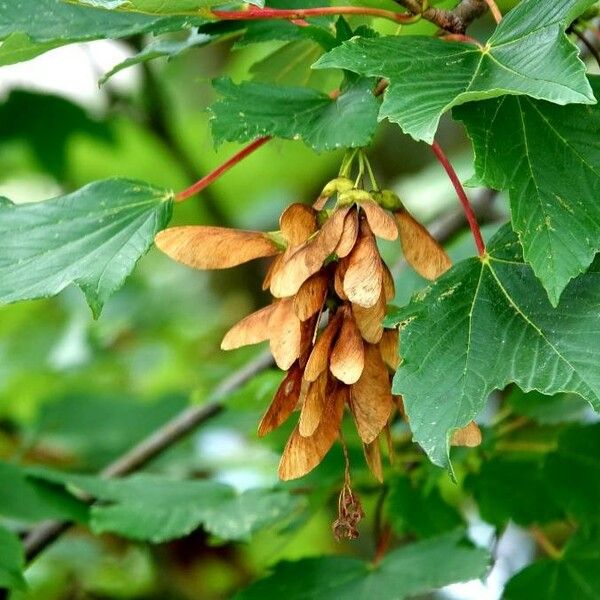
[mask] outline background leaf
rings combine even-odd
[[[2,527],[0,527],[0,592],[3,588],[24,590],[26,584],[23,576],[24,564],[24,558],[21,544],[18,538],[10,532]]]
[[[114,179],[92,183],[76,192],[40,203],[9,206],[0,208],[0,304],[55,295],[73,282],[82,289],[95,316],[99,315],[108,297],[121,286],[138,261],[152,245],[155,234],[168,225],[172,210],[172,193],[143,183],[127,180]]]
[[[284,597],[300,600],[309,600],[317,597],[321,600],[369,600],[375,598],[379,600],[398,600],[429,591],[453,583],[478,578],[485,573],[489,557],[485,551],[473,548],[463,542],[461,532],[456,532],[400,548],[390,552],[375,567],[352,557],[324,557],[299,561],[295,563],[279,563],[272,575],[258,582],[235,597],[239,600],[255,600],[267,598]]]
[[[61,482],[84,491],[103,503],[94,505],[91,510],[91,528],[95,533],[111,532],[132,539],[158,543],[188,535],[202,525],[207,531],[224,540],[248,540],[251,534],[265,527],[287,519],[301,507],[301,501],[285,492],[261,489],[251,490],[238,494],[231,486],[209,481],[179,481],[156,476],[141,474],[118,480],[104,480],[93,477],[46,472],[37,469],[33,475],[54,482]]]
[[[330,150],[348,147],[358,147],[368,145],[372,139],[377,125],[377,113],[379,104],[372,92],[374,83],[370,80],[361,80],[347,89],[336,100],[314,89],[286,87],[255,83],[236,85],[229,80],[221,79],[214,82],[215,88],[224,98],[211,106],[213,135],[216,145],[226,141],[244,142],[267,135],[289,139],[300,139],[316,151]]]

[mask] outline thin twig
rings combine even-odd
[[[460,34],[464,34],[467,29],[472,22],[487,12],[488,6],[485,0],[463,0],[454,10],[450,10],[433,7],[422,9],[422,4],[420,0],[394,0],[399,4],[408,9],[413,15],[418,16],[433,23],[442,29],[451,33]]]
[[[497,24],[499,24],[502,20],[502,14],[497,5],[495,1],[496,0],[485,0],[485,1],[493,16]]]
[[[449,160],[438,143],[434,141],[432,145],[432,149],[436,157],[446,172],[454,187],[461,203],[473,235],[478,252],[480,256],[484,256],[486,250],[477,219],[467,195],[457,174]]]
[[[409,23],[415,21],[414,15],[382,9],[359,6],[341,6],[339,7],[324,7],[300,9],[269,9],[271,8],[234,11],[211,10],[211,14],[221,20],[288,20],[293,21],[311,17],[331,15],[347,15],[368,16],[377,17],[393,21],[397,23]]]
[[[265,352],[221,382],[210,396],[210,401],[202,406],[193,406],[184,410],[167,423],[155,431],[129,451],[107,466],[100,474],[103,479],[123,476],[139,470],[164,451],[171,447],[199,426],[221,412],[224,407],[222,400],[226,396],[242,386],[253,377],[273,364],[271,353]],[[71,522],[48,521],[29,532],[24,541],[26,559],[29,563],[71,527]]]
[[[582,42],[593,57],[597,63],[600,69],[600,52],[596,46],[586,38],[585,33],[580,31],[573,26],[572,31],[577,38]]]
[[[562,556],[562,552],[552,543],[541,529],[536,526],[530,528],[531,537],[533,537],[537,544],[539,548],[541,548],[546,555],[555,560],[557,560]]]

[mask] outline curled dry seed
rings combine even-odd
[[[302,380],[302,370],[297,362],[289,370],[279,387],[268,409],[262,418],[258,428],[258,436],[263,437],[284,423],[296,407],[301,392]]]
[[[328,285],[328,278],[326,272],[320,271],[306,280],[301,286],[294,298],[294,309],[298,317],[301,321],[305,321],[320,311],[327,297]]]
[[[392,215],[383,209],[373,200],[367,200],[361,203],[361,207],[365,214],[371,229],[375,236],[386,240],[393,241],[398,238],[398,227]]]
[[[348,267],[348,263],[347,259],[341,259],[337,264],[335,269],[334,280],[334,287],[336,294],[341,300],[345,301],[349,300],[343,288],[343,283],[346,271]]]
[[[285,298],[276,303],[269,320],[268,326],[270,330],[270,349],[276,363],[280,369],[287,370],[298,359],[301,349],[301,322],[296,315],[293,306],[293,298]]]
[[[353,250],[347,259],[348,265],[343,282],[343,289],[346,295],[351,302],[367,308],[374,306],[379,300],[383,283],[383,270],[382,263],[374,237],[367,225],[363,220],[359,238]]]
[[[379,437],[369,444],[363,444],[363,450],[368,467],[377,480],[381,483],[383,482],[383,473],[381,455],[381,453]]]
[[[309,206],[300,203],[296,203],[289,206],[282,214],[279,222],[282,235],[291,247],[300,245],[309,239],[317,230],[317,219],[316,212]]]
[[[328,375],[326,371],[320,375],[316,381],[309,384],[307,392],[302,405],[298,427],[299,432],[301,436],[306,437],[313,435],[320,423],[322,417],[325,400],[325,394],[328,381]]]
[[[386,303],[391,302],[395,297],[395,285],[392,274],[386,264],[382,262],[383,270],[383,286],[385,294],[385,299]]]
[[[472,448],[480,445],[482,441],[482,434],[478,425],[472,420],[468,425],[453,432],[451,439],[451,445],[455,446],[459,446]]]
[[[322,460],[338,437],[347,395],[347,387],[339,385],[335,385],[327,390],[324,409],[319,425],[311,436],[305,437],[300,434],[298,425],[294,430],[287,443],[282,456],[279,467],[279,475],[282,480],[289,480],[302,477],[316,467]]]
[[[387,424],[393,407],[390,382],[387,368],[383,361],[378,347],[373,345],[365,345],[365,364],[362,376],[351,388],[349,406],[354,418],[359,435],[364,443],[369,444],[374,441]]]
[[[155,239],[157,247],[176,261],[193,268],[202,269],[223,269],[233,267],[257,258],[273,256],[281,252],[276,244],[263,232],[235,230],[226,228],[203,226],[187,226],[170,228],[159,233]]]
[[[392,370],[395,371],[398,369],[400,363],[399,348],[399,331],[396,329],[388,329],[384,331],[379,345],[381,354],[385,364]]]
[[[357,382],[361,376],[365,365],[364,345],[359,331],[351,312],[347,308],[344,312],[343,322],[330,358],[330,372],[340,381],[347,384],[353,384]]]
[[[330,351],[342,321],[342,316],[339,312],[330,318],[329,322],[322,332],[315,343],[305,368],[304,377],[307,381],[314,382],[328,368]]]
[[[403,210],[394,213],[399,230],[402,249],[406,260],[421,276],[429,280],[434,280],[447,271],[451,266],[451,260],[443,248],[431,235],[424,226],[417,221],[408,211]]]
[[[345,217],[343,231],[342,235],[334,251],[334,253],[337,257],[342,258],[346,257],[352,250],[357,240],[359,227],[358,212],[352,208]]]
[[[231,328],[224,337],[221,343],[221,349],[226,350],[231,350],[245,346],[259,343],[268,340],[270,336],[269,321],[276,305],[272,304],[257,311],[247,316]]]

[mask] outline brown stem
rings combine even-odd
[[[464,34],[467,29],[472,22],[487,12],[488,6],[485,0],[464,0],[453,10],[449,10],[432,7],[422,10],[422,4],[420,0],[394,0],[398,3],[406,8],[414,15],[419,15],[423,18],[433,23],[442,29],[451,33],[460,34]]]
[[[272,139],[268,136],[259,138],[246,146],[232,157],[213,171],[198,181],[188,188],[176,194],[175,199],[176,202],[183,202],[208,187],[225,173],[255,151],[266,143]]]
[[[264,353],[234,373],[220,384],[211,395],[211,401],[201,406],[189,407],[151,434],[128,452],[118,458],[99,473],[102,478],[110,478],[124,476],[140,469],[164,451],[172,446],[200,425],[221,412],[224,407],[223,398],[240,387],[253,377],[273,364],[271,353]],[[25,554],[27,562],[32,561],[67,530],[72,526],[69,522],[49,521],[30,531],[24,541]]]
[[[478,252],[480,256],[484,256],[486,251],[484,242],[481,233],[478,222],[472,207],[460,180],[448,158],[438,143],[434,141],[432,145],[432,149],[436,157],[446,172],[454,187],[461,203],[473,235]]]
[[[539,547],[546,554],[552,559],[557,560],[561,558],[562,552],[552,543],[541,529],[536,526],[530,527],[530,532]]]
[[[387,19],[399,23],[409,23],[414,21],[414,15],[405,14],[383,9],[364,7],[347,6],[343,7],[327,7],[300,9],[256,9],[237,11],[230,11],[212,10],[212,15],[221,20],[271,20],[273,19],[293,21],[311,17],[331,15],[347,15],[370,16]]]
[[[502,20],[502,14],[497,5],[495,1],[496,0],[485,0],[485,1],[497,24],[499,24]]]

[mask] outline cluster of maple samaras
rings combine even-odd
[[[395,295],[394,282],[390,271],[381,258],[375,238],[390,240],[400,239],[405,259],[424,277],[433,280],[452,266],[449,257],[423,226],[408,213],[393,193],[357,190],[349,179],[338,178],[327,185],[315,205],[292,204],[281,215],[279,232],[269,233],[202,226],[177,227],[161,232],[156,239],[158,247],[178,262],[198,269],[224,269],[261,257],[275,257],[262,284],[275,297],[272,304],[248,316],[232,328],[223,339],[222,348],[228,350],[269,340],[275,363],[287,373],[259,425],[259,435],[263,436],[284,423],[295,410],[299,410],[299,421],[288,441],[280,462],[279,475],[285,480],[301,477],[318,465],[338,438],[345,409],[351,413],[364,447],[367,464],[378,479],[382,479],[380,435],[389,442],[389,423],[395,406],[403,415],[402,398],[392,396],[391,377],[398,365],[398,330],[384,330],[382,324],[387,304]],[[471,427],[455,435],[453,443],[472,445],[477,442],[478,432]],[[335,206],[327,211],[325,207],[332,197],[336,197]]]

